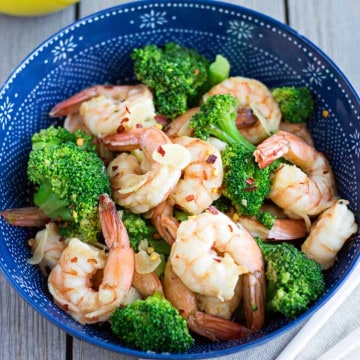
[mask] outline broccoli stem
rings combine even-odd
[[[220,55],[217,55],[214,62],[210,64],[208,76],[208,87],[210,88],[228,78],[230,73],[230,64],[228,60],[226,58],[219,54]]]
[[[209,131],[212,135],[229,144],[233,144],[240,143],[246,149],[250,152],[255,152],[256,146],[247,141],[244,137],[238,130],[235,123],[232,119],[228,119],[225,121],[219,121],[220,126],[218,127],[213,125],[209,125]]]

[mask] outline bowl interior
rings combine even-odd
[[[334,171],[340,196],[350,200],[350,207],[356,215],[356,221],[360,222],[359,197],[360,171],[358,166],[360,154],[360,106],[358,97],[351,86],[331,60],[311,43],[291,29],[268,17],[241,7],[210,1],[135,1],[97,13],[67,27],[46,41],[31,53],[13,73],[0,91],[0,203],[2,209],[21,207],[31,204],[32,197],[31,188],[26,179],[26,165],[30,148],[30,140],[33,133],[55,122],[47,114],[53,105],[82,89],[97,84],[130,84],[136,82],[129,56],[133,48],[152,43],[163,44],[171,40],[193,48],[212,59],[219,53],[227,57],[232,65],[231,74],[256,78],[269,87],[287,85],[308,85],[316,99],[316,113],[314,119],[309,123],[317,148],[327,154]],[[74,336],[106,348],[126,354],[144,358],[169,358],[168,355],[146,353],[125,348],[111,335],[107,326],[81,326],[54,305],[48,292],[46,282],[38,268],[27,264],[30,254],[27,244],[29,230],[9,226],[1,219],[0,224],[0,265],[4,274],[15,288],[37,311]],[[263,329],[246,340],[215,343],[198,340],[188,353],[178,358],[207,358],[246,349],[261,343],[294,326],[315,311],[331,296],[344,280],[359,257],[360,239],[358,235],[348,241],[342,250],[334,267],[326,273],[327,291],[311,309],[294,321],[280,316],[267,321]]]

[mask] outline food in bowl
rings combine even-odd
[[[205,1],[145,1],[121,6],[92,15],[70,26],[56,34],[34,51],[16,70],[5,84],[0,93],[1,110],[0,115],[2,149],[6,149],[0,163],[2,175],[0,182],[1,208],[20,208],[31,205],[33,194],[29,185],[25,182],[28,156],[31,149],[31,136],[53,124],[62,125],[62,121],[49,117],[49,112],[54,105],[81,91],[97,84],[134,85],[133,65],[129,58],[132,50],[151,43],[162,44],[171,41],[195,48],[210,59],[215,59],[217,54],[223,54],[230,62],[232,75],[239,75],[261,81],[270,89],[287,85],[299,87],[305,86],[309,88],[315,100],[315,114],[307,124],[316,149],[322,151],[330,161],[339,194],[343,199],[351,199],[349,206],[359,222],[357,195],[358,128],[359,100],[351,86],[334,64],[311,43],[286,26],[255,12],[237,6]],[[28,263],[31,254],[27,242],[30,236],[27,228],[11,226],[1,220],[0,265],[5,275],[21,295],[40,313],[58,326],[76,337],[107,349],[140,358],[208,358],[245,350],[263,343],[287,331],[303,321],[326,302],[343,282],[357,261],[359,252],[359,241],[358,234],[345,242],[332,267],[324,271],[326,290],[310,308],[295,319],[280,315],[266,317],[262,329],[242,339],[214,342],[196,336],[194,344],[187,352],[175,355],[147,352],[128,348],[113,334],[106,323],[101,326],[94,324],[82,325],[55,304],[48,290],[47,282],[39,268]],[[209,21],[199,23],[198,18],[205,18]]]
[[[34,134],[27,167],[28,180],[35,186],[34,207],[4,210],[0,213],[12,226],[43,226],[29,242],[34,256],[28,261],[46,271],[49,292],[57,305],[81,324],[101,324],[107,321],[124,346],[145,351],[177,353],[187,351],[195,342],[193,334],[216,342],[243,339],[261,330],[266,318],[278,313],[294,318],[305,311],[323,294],[325,287],[323,270],[332,266],[340,248],[358,230],[354,215],[348,207],[349,200],[339,198],[330,164],[324,155],[316,150],[305,123],[314,115],[314,101],[308,87],[278,87],[271,89],[257,79],[229,75],[231,64],[219,53],[213,62],[193,49],[171,42],[162,46],[150,45],[133,49],[129,61],[133,61],[137,83],[133,85],[97,85],[86,89],[55,105],[50,112],[52,117],[67,116],[62,127],[51,126]]]

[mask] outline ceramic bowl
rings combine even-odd
[[[5,83],[0,92],[0,209],[28,206],[32,198],[26,178],[26,164],[30,148],[30,138],[33,133],[54,123],[48,114],[53,105],[84,88],[97,84],[118,84],[131,83],[135,81],[129,56],[133,48],[151,43],[162,44],[171,40],[194,48],[211,59],[219,52],[228,58],[232,66],[231,75],[240,75],[259,79],[269,87],[287,85],[308,86],[316,98],[316,113],[309,125],[317,147],[327,155],[333,168],[339,193],[342,197],[350,200],[350,206],[360,224],[360,211],[360,101],[351,85],[337,67],[324,53],[308,40],[290,28],[264,15],[238,6],[212,1],[163,1],[159,0],[130,3],[99,12],[70,25],[52,36],[32,52],[14,71]],[[238,352],[257,346],[289,330],[318,310],[333,295],[349,274],[359,258],[360,238],[357,234],[343,247],[335,264],[326,274],[327,291],[308,311],[294,320],[283,317],[267,320],[263,329],[244,340],[214,343],[199,340],[186,354],[174,355],[149,353],[126,348],[111,334],[107,326],[80,325],[55,305],[48,292],[46,280],[36,266],[29,265],[28,230],[11,226],[0,220],[0,266],[6,277],[19,294],[46,318],[73,336],[113,351],[141,358],[179,358],[184,359],[207,358]]]

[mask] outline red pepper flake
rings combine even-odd
[[[164,157],[165,155],[165,151],[163,147],[161,146],[159,146],[157,150],[160,155]]]
[[[219,263],[223,262],[220,260],[222,259],[217,258],[213,258],[214,260],[215,261]]]
[[[69,260],[73,263],[77,263],[78,259],[76,256],[70,259],[72,260]]]
[[[191,195],[186,196],[185,200],[188,202],[192,201],[196,198],[195,197],[192,193]]]
[[[142,128],[143,127],[142,124],[138,123],[136,124],[136,128]]]
[[[117,129],[117,133],[121,133],[125,131],[125,127],[122,125],[120,125]]]
[[[246,192],[255,191],[259,188],[255,186],[251,186],[253,187],[245,188],[244,191]]]
[[[208,162],[206,163],[214,164],[217,159],[217,156],[213,154],[212,154],[210,155],[209,155],[206,161]]]
[[[252,185],[255,183],[255,179],[251,178],[248,178],[246,181],[247,184]]]
[[[229,225],[228,223],[228,227],[231,233],[232,231],[233,233],[233,228],[230,223]]]
[[[127,113],[130,114],[131,114],[131,113],[128,107],[126,106],[125,108]]]
[[[117,164],[116,166],[112,166],[112,171],[116,171],[118,168]]]
[[[156,114],[154,118],[156,122],[160,124],[167,125],[169,121],[167,117],[163,115],[160,114]]]
[[[215,206],[211,205],[208,209],[209,212],[215,215],[219,214],[219,212]]]

